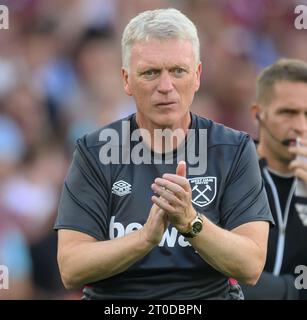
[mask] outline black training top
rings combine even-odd
[[[298,280],[291,282],[291,288],[295,289],[296,281],[301,284],[296,289],[300,299],[307,300],[307,290],[302,290],[302,281],[300,281],[298,276],[303,274],[299,266],[303,267],[307,265],[307,244],[306,240],[307,234],[307,198],[299,197],[294,194],[291,197],[291,189],[294,182],[294,177],[284,177],[272,172],[268,170],[278,194],[278,199],[275,199],[272,189],[272,185],[268,184],[267,176],[263,175],[264,180],[272,213],[277,225],[277,227],[271,229],[269,235],[267,259],[264,270],[273,273],[275,265],[279,265],[279,275],[290,275]],[[281,235],[280,222],[278,218],[276,204],[280,202],[281,215],[281,219],[285,224],[284,237]],[[285,217],[287,201],[289,205],[287,217]],[[266,168],[262,167],[262,173]]]
[[[107,240],[121,237],[142,227],[146,221],[152,204],[151,198],[152,194],[151,185],[156,177],[161,177],[163,173],[175,173],[179,157],[175,152],[175,164],[169,164],[113,164],[101,164],[102,148],[110,142],[102,141],[102,130],[115,129],[121,137],[122,123],[124,119],[130,126],[130,134],[137,128],[135,114],[126,118],[111,124],[78,140],[74,157],[63,187],[55,229],[68,229],[80,231],[94,237],[98,240]],[[203,214],[215,224],[225,229],[230,230],[248,222],[262,220],[273,222],[260,172],[254,143],[246,133],[236,131],[191,113],[191,122],[190,129],[195,129],[196,135],[194,143],[197,154],[205,148],[207,152],[207,170],[199,175],[188,175],[192,190],[192,200],[195,210]],[[94,299],[194,299],[229,298],[228,278],[213,268],[202,259],[188,242],[171,224],[164,234],[160,244],[144,257],[124,272],[85,287],[84,292],[87,297]],[[138,144],[125,136],[112,146],[122,154],[123,149],[131,151]],[[198,147],[200,129],[205,129],[207,133],[207,145]],[[187,162],[188,169],[193,166]],[[151,160],[155,156],[151,153]]]

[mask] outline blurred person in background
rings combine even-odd
[[[256,76],[256,67],[249,57],[244,53],[234,53],[222,43],[220,44],[215,44],[217,51],[213,58],[220,62],[219,63],[215,63],[210,68],[212,82],[208,84],[210,88],[210,93],[214,98],[214,108],[218,111],[217,118],[214,120],[236,129],[247,132],[252,136],[256,136],[256,127],[250,117],[249,110],[250,98],[254,92],[254,84]],[[232,35],[225,35],[226,38],[232,38]],[[229,41],[235,43],[236,43],[235,38]],[[220,38],[218,41],[224,42]],[[240,76],[235,76],[239,74]]]
[[[257,145],[260,166],[268,195],[271,209],[277,226],[270,229],[268,247],[267,259],[264,271],[255,287],[242,286],[246,299],[307,299],[306,291],[295,286],[296,278],[299,274],[295,271],[297,266],[307,265],[307,162],[302,157],[307,159],[307,63],[298,60],[288,59],[282,59],[264,69],[258,77],[257,86],[256,102],[252,107],[253,118],[259,123],[259,141]],[[300,147],[295,143],[298,138],[300,139]]]
[[[6,184],[16,172],[26,149],[21,131],[12,119],[4,115],[0,115],[0,265],[7,266],[9,273],[9,289],[0,290],[0,300],[7,299],[31,299],[33,295],[32,268],[32,261],[29,246],[20,222],[16,216],[6,208],[1,198],[1,195]]]
[[[4,182],[8,179],[15,173],[18,166],[26,150],[26,147],[24,139],[23,134],[18,125],[9,117],[3,114],[0,114],[0,189]]]
[[[237,1],[210,1],[197,0],[189,2],[185,2],[186,8],[197,22],[201,29],[200,36],[203,43],[203,60],[206,73],[203,73],[203,86],[200,90],[210,97],[207,105],[206,101],[200,114],[204,116],[211,115],[213,120],[217,121],[236,129],[245,131],[255,137],[257,133],[257,127],[250,117],[249,108],[254,91],[254,83],[258,70],[275,61],[281,55],[294,56],[298,53],[291,51],[289,43],[293,29],[293,13],[294,3],[288,0],[276,1],[258,0],[251,2],[243,0]]]
[[[32,87],[24,83],[17,83],[14,87],[5,94],[2,99],[2,112],[13,120],[21,130],[25,145],[26,148],[30,149],[42,143],[51,137],[52,134],[46,106],[42,95],[34,91]]]
[[[0,206],[9,218],[13,220],[18,228],[16,232],[22,232],[22,240],[27,249],[27,253],[31,262],[31,278],[33,281],[31,298],[50,298],[64,296],[63,288],[56,263],[56,237],[52,229],[52,225],[55,217],[60,188],[67,168],[67,159],[62,149],[53,145],[49,141],[48,145],[32,147],[31,152],[27,151],[19,163],[6,179],[1,181],[0,188]],[[0,224],[4,228],[11,225],[5,223],[4,226],[1,211],[0,214]],[[14,273],[12,273],[12,279],[14,280]],[[11,144],[11,149],[15,146]]]
[[[33,295],[34,285],[32,279],[32,260],[27,240],[24,236],[22,231],[12,215],[9,214],[0,204],[0,265],[5,265],[8,269],[9,274],[8,283],[8,289],[0,289],[0,300],[9,299],[32,299]]]
[[[31,263],[31,276],[32,286],[31,295],[27,298],[36,298],[41,297],[50,298],[60,294],[63,289],[56,263],[56,238],[52,230],[52,225],[56,211],[60,189],[67,167],[67,156],[62,145],[58,142],[52,142],[52,131],[48,118],[47,109],[42,97],[34,91],[31,86],[17,83],[5,93],[0,101],[2,114],[0,118],[0,207],[6,214],[7,218],[0,222],[1,228],[7,227],[7,237],[11,236],[10,229],[13,224],[13,238],[17,234],[20,243],[25,247],[24,251]],[[3,223],[9,219],[15,223]],[[46,251],[47,245],[43,248],[44,244],[48,244],[48,254]],[[13,271],[11,280],[15,280]]]
[[[69,143],[73,146],[76,139],[87,132],[98,128],[102,125],[108,123],[113,119],[125,116],[134,111],[134,107],[131,101],[122,93],[113,89],[121,85],[121,80],[117,73],[114,72],[115,67],[118,63],[119,57],[113,52],[116,50],[114,42],[114,29],[110,26],[104,26],[103,28],[91,27],[85,30],[78,40],[74,53],[75,86],[72,91],[70,97],[66,99],[62,114],[68,120],[69,126],[67,134]]]

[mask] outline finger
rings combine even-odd
[[[307,147],[301,146],[292,146],[288,148],[288,151],[293,154],[297,155],[306,156],[307,158]]]
[[[304,170],[299,168],[295,170],[294,173],[296,177],[302,180],[306,183],[307,183],[307,172]]]
[[[152,210],[150,212],[149,218],[152,220],[156,220],[162,218],[166,214],[164,210],[163,210],[158,206],[155,204],[153,204]]]
[[[164,200],[155,196],[152,196],[151,199],[154,204],[155,204],[160,208],[166,211],[167,212],[174,212],[174,208],[167,202],[163,201]]]
[[[172,182],[168,180],[160,178],[156,178],[155,181],[156,184],[169,190],[176,194],[179,194],[185,192],[185,190],[180,186],[179,185]]]
[[[170,181],[181,186],[184,190],[189,192],[190,190],[190,185],[188,180],[184,177],[178,175],[172,174],[164,174],[162,177],[165,179]]]
[[[180,161],[178,164],[176,171],[176,174],[183,177],[186,177],[186,162],[184,161]]]
[[[159,195],[169,202],[170,204],[178,206],[182,206],[183,204],[181,200],[173,193],[162,187],[157,186],[159,185],[153,184],[152,185],[152,190]]]
[[[307,147],[307,139],[305,138],[300,138],[300,144],[306,147]]]
[[[289,165],[289,169],[292,170],[301,169],[307,172],[307,162],[302,160],[294,160],[292,161],[291,161]]]

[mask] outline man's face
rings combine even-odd
[[[262,118],[268,128],[275,137],[281,141],[287,139],[296,139],[297,137],[306,138],[307,136],[307,84],[302,82],[279,81],[274,86],[274,94],[270,103],[263,107],[263,116]],[[274,139],[273,139],[265,128],[261,128],[261,142],[267,146],[279,161],[286,163],[288,163],[293,159],[293,155],[288,152],[288,146],[283,146]]]
[[[169,127],[180,126],[189,116],[189,108],[193,100],[194,94],[198,90],[200,82],[201,64],[197,65],[195,61],[195,56],[191,42],[186,40],[173,39],[163,40],[153,39],[146,42],[136,42],[131,49],[130,66],[129,74],[126,70],[123,70],[124,87],[127,94],[133,96],[136,102],[138,118],[142,124],[157,127]]]

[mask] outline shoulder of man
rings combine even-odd
[[[120,145],[122,144],[121,142],[122,134],[122,130],[127,128],[130,129],[130,128],[134,114],[128,116],[119,120],[113,122],[94,131],[87,134],[78,140],[77,144],[83,144],[88,149],[102,146],[107,143],[112,143],[112,137],[115,144],[118,137]],[[105,139],[110,136],[111,142],[107,139]],[[125,125],[122,124],[125,123]]]
[[[208,141],[208,148],[219,145],[229,145],[238,146],[247,141],[251,139],[248,133],[241,131],[239,131],[221,124],[209,119],[198,116],[196,116],[196,120],[198,124],[199,129],[208,129],[207,135]]]

